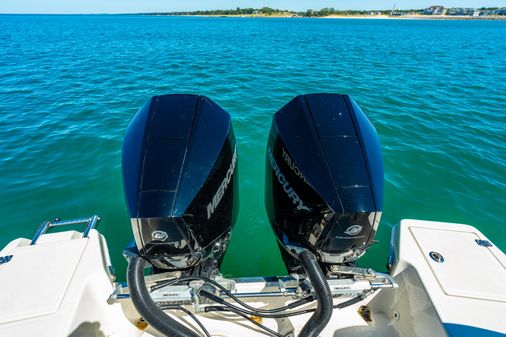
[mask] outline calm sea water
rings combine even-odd
[[[189,18],[126,16],[0,16],[0,247],[19,236],[31,238],[39,222],[57,217],[69,218],[99,214],[102,218],[99,229],[107,236],[111,256],[121,279],[126,265],[120,253],[132,234],[123,196],[120,157],[123,135],[130,118],[149,96],[168,93],[191,93],[207,95],[231,113],[238,141],[241,203],[240,214],[222,269],[225,274],[237,276],[281,274],[285,273],[263,206],[265,147],[272,114],[294,96],[305,93],[328,92],[348,93],[354,96],[376,126],[382,143],[385,166],[385,197],[383,217],[377,238],[380,242],[361,260],[361,264],[384,269],[390,229],[404,217],[465,223],[476,226],[506,252],[506,22],[448,21]]]

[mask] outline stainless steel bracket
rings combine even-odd
[[[85,238],[89,236],[91,229],[95,228],[97,224],[100,220],[99,216],[94,215],[88,218],[81,218],[77,219],[65,220],[56,219],[52,221],[47,221],[41,224],[38,228],[33,238],[32,237],[31,245],[35,245],[40,236],[44,234],[51,228],[56,227],[73,225],[86,224],[82,237]]]

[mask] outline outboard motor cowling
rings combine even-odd
[[[380,144],[375,129],[353,99],[347,95],[331,94],[314,94],[297,96],[274,115],[267,148],[266,173],[266,207],[269,219],[280,244],[286,251],[282,253],[289,270],[294,271],[293,262],[287,252],[296,257],[300,249],[308,249],[314,253],[322,264],[336,264],[352,262],[363,255],[372,242],[380,220],[383,200],[383,167]]]
[[[192,95],[164,95],[153,97],[141,108],[130,122],[125,136],[123,150],[123,172],[124,188],[135,241],[139,254],[160,269],[179,270],[194,267],[211,257],[219,265],[227,246],[231,230],[235,222],[238,208],[237,157],[235,139],[229,114],[207,97]]]

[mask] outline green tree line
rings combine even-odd
[[[337,10],[334,8],[323,8],[318,10],[308,9],[305,11],[298,12],[294,11],[276,9],[268,7],[264,7],[256,9],[254,8],[242,8],[238,7],[235,9],[213,10],[185,11],[179,11],[163,13],[146,13],[146,14],[169,15],[207,15],[211,16],[230,15],[251,15],[255,14],[266,15],[275,15],[284,14],[303,17],[323,17],[331,15],[348,16],[365,15],[369,15],[370,13],[388,15],[396,12],[398,16],[401,13],[423,13],[423,9],[395,10],[388,9],[376,10]],[[501,8],[493,7],[489,7],[487,8],[483,7],[479,10],[486,10],[490,11],[494,10],[498,11]],[[497,13],[500,15],[503,13]]]

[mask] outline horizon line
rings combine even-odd
[[[65,12],[57,13],[59,12],[44,13],[36,12],[32,13],[18,12],[10,12],[6,13],[0,12],[0,15],[135,15],[158,14],[185,13],[208,12],[217,11],[236,10],[236,8],[230,8],[228,9],[209,9],[187,10],[158,11],[136,12]],[[353,11],[365,12],[378,11],[392,11],[392,8],[377,8],[373,9],[334,9],[338,12]],[[308,10],[299,10],[283,9],[271,8],[276,11],[283,12],[302,13]],[[483,8],[506,8],[501,6],[461,7],[450,7],[442,6],[446,8],[472,8],[476,9]],[[418,10],[422,10],[426,8],[433,7],[431,6],[427,7],[421,8],[414,8],[402,9],[398,8],[393,10],[401,11]],[[259,10],[263,8],[244,7],[239,9],[252,9]],[[319,9],[310,9],[317,12],[331,7],[324,7]]]

